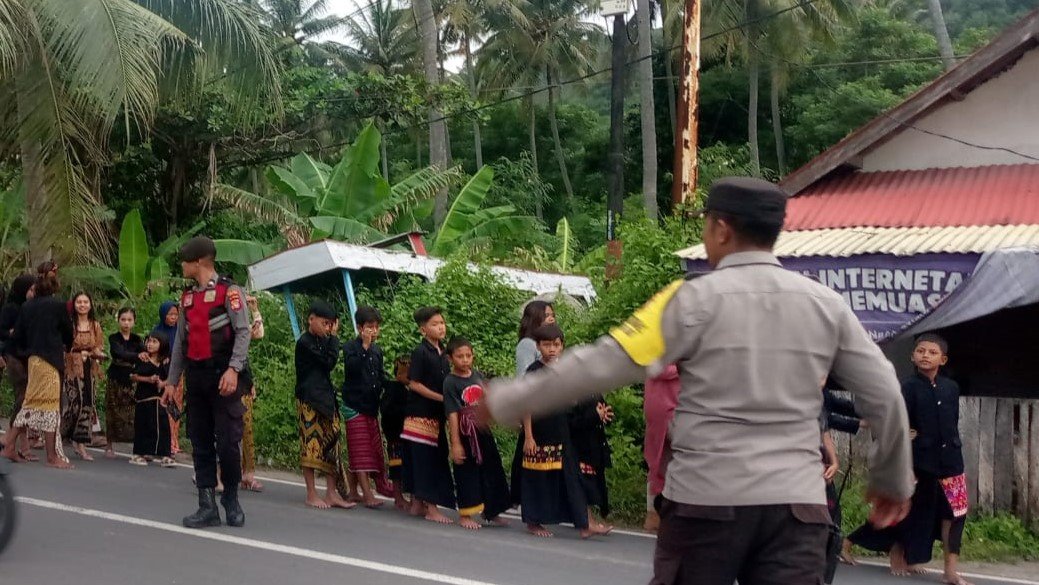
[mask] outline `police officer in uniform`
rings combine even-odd
[[[242,288],[217,273],[214,266],[217,248],[211,239],[199,236],[191,239],[182,246],[179,253],[184,277],[193,280],[195,284],[185,289],[179,303],[180,313],[163,402],[168,404],[183,373],[185,379],[187,430],[193,449],[193,460],[199,497],[199,510],[183,519],[184,526],[191,528],[220,526],[221,518],[216,503],[217,463],[219,459],[224,490],[221,500],[229,526],[244,526],[245,516],[238,500],[238,486],[241,478],[240,449],[245,408],[241,398],[251,385],[246,367],[251,322]]]
[[[732,178],[716,181],[707,195],[703,240],[713,272],[667,286],[623,324],[594,344],[571,349],[549,368],[488,387],[485,415],[505,423],[567,407],[572,402],[659,374],[669,364],[677,364],[682,385],[670,432],[672,452],[660,507],[661,520],[651,585],[716,585],[817,584],[822,582],[829,518],[826,502],[818,420],[823,403],[822,382],[828,374],[855,395],[857,408],[873,429],[876,439],[867,495],[873,506],[871,521],[885,527],[905,517],[913,489],[907,418],[894,369],[837,293],[801,275],[784,269],[772,251],[784,223],[787,197],[776,185],[756,179]]]

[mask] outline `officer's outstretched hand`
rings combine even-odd
[[[164,381],[160,381],[159,386],[163,388],[163,393],[160,399],[160,403],[163,407],[167,407],[170,404],[174,397],[175,387],[168,384]]]
[[[220,379],[218,388],[220,395],[226,397],[232,395],[237,390],[238,382],[238,372],[232,368],[228,368]]]

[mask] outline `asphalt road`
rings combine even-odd
[[[648,582],[654,540],[644,535],[623,533],[585,542],[571,529],[560,528],[555,539],[541,540],[526,535],[517,520],[509,528],[487,528],[475,533],[413,519],[392,510],[317,511],[302,506],[302,488],[284,481],[268,480],[264,494],[243,494],[247,523],[245,529],[220,528],[197,532],[180,527],[180,518],[194,509],[195,495],[188,469],[141,468],[100,458],[94,463],[78,462],[74,472],[60,472],[35,464],[16,466],[13,479],[19,500],[19,523],[12,546],[0,558],[0,584],[43,585],[72,582],[82,585],[186,584],[191,585],[271,585],[332,583],[406,585],[441,583],[464,585],[508,585],[557,584],[634,585]],[[911,582],[890,577],[879,567],[841,568],[837,581],[841,585],[884,585]],[[973,579],[979,585],[1005,585],[1023,582]]]

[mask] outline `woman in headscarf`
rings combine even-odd
[[[169,347],[174,348],[177,332],[177,325],[179,318],[179,307],[177,302],[171,300],[162,302],[159,311],[159,320],[151,333],[162,333],[169,341]],[[180,420],[170,416],[171,456],[180,453],[179,440]],[[179,411],[183,413],[184,399],[183,382],[180,382],[173,397],[173,403]]]

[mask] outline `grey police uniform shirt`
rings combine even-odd
[[[225,308],[229,317],[231,327],[234,333],[234,342],[231,356],[229,362],[229,367],[239,372],[245,367],[248,356],[248,350],[251,339],[252,322],[250,312],[247,307],[245,291],[238,285],[228,285],[228,294],[225,300]],[[166,383],[175,386],[179,383],[183,371],[186,358],[186,350],[187,336],[185,331],[186,315],[178,300],[179,316],[175,341],[171,350],[170,368]],[[205,286],[197,284],[191,288],[195,292],[200,292],[216,285],[220,277],[216,274]],[[238,309],[232,308],[230,292],[234,290],[238,291],[239,305]]]
[[[503,423],[512,423],[526,414],[538,415],[558,410],[584,398],[657,375],[669,363],[678,363],[682,386],[670,431],[673,458],[668,466],[664,496],[678,503],[707,506],[727,506],[826,503],[820,451],[819,415],[823,404],[822,384],[828,373],[855,396],[858,411],[870,423],[875,439],[868,486],[880,494],[905,501],[914,492],[907,417],[894,369],[838,294],[816,282],[783,268],[772,253],[753,252],[728,255],[712,273],[673,285],[654,298],[627,323],[595,343],[566,351],[556,363],[520,378],[489,384],[487,403],[493,417]]]

